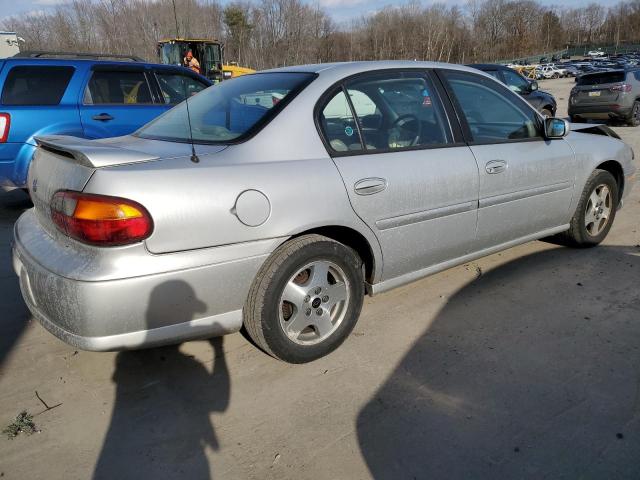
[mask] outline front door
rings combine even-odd
[[[544,139],[542,118],[517,95],[489,78],[467,72],[448,70],[442,70],[441,74],[446,82],[463,119],[470,146],[479,166],[478,250],[504,243],[566,224],[571,216],[569,209],[574,190],[575,170],[575,158],[572,149],[564,139]]]
[[[112,137],[130,134],[168,109],[169,106],[154,100],[148,74],[142,69],[119,69],[107,70],[102,69],[93,71],[85,89],[80,110],[80,114],[85,138],[99,138]]]
[[[321,110],[320,121],[325,137],[325,141],[342,176],[354,210],[372,229],[381,244],[384,262],[382,279],[385,280],[425,268],[468,253],[474,245],[477,219],[478,169],[473,155],[467,145],[456,143],[440,96],[426,72],[414,71],[371,73],[357,77],[338,88]]]

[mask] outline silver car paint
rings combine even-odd
[[[319,97],[336,82],[347,76],[369,70],[393,68],[449,68],[479,72],[462,66],[413,62],[364,62],[356,63],[295,67],[283,70],[317,72],[319,76],[253,139],[228,147],[196,145],[200,163],[190,162],[190,145],[127,137],[89,142],[66,138],[43,139],[62,151],[63,155],[40,149],[33,162],[29,181],[40,183],[33,192],[35,209],[22,216],[15,226],[14,266],[20,278],[25,300],[36,317],[56,335],[81,348],[99,350],[129,348],[222,334],[241,328],[242,310],[252,280],[268,255],[291,236],[319,227],[342,226],[358,232],[369,244],[374,261],[370,293],[377,293],[473,258],[566,229],[580,192],[593,168],[607,159],[620,162],[630,183],[635,172],[629,147],[616,139],[574,132],[561,141],[513,143],[502,149],[457,147],[334,158],[329,156],[316,130],[312,112]],[[60,234],[49,220],[48,201],[55,190],[63,188],[124,197],[140,202],[151,212],[155,226],[152,236],[141,244],[112,248],[98,248],[84,245]],[[261,192],[269,199],[269,218],[254,228],[241,222],[236,208],[238,196],[249,189]],[[193,295],[168,294],[171,308],[161,310],[152,305],[153,294],[169,282],[184,282],[190,287]],[[481,176],[486,162],[506,158],[511,167],[510,180],[496,183]],[[365,198],[352,190],[360,179],[381,178],[388,182],[385,191]],[[186,322],[181,312],[190,309],[196,299],[205,305]],[[542,143],[557,144],[544,150]],[[407,178],[407,169],[416,178]]]

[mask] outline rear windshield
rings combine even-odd
[[[0,101],[4,105],[59,105],[74,71],[74,67],[40,66],[16,66],[11,69],[6,78]]]
[[[190,118],[193,141],[201,143],[225,143],[239,140],[243,137],[251,135],[275,116],[286,104],[296,94],[315,78],[315,74],[305,73],[279,72],[247,75],[225,81],[207,89],[188,100],[188,110]],[[186,102],[183,102],[136,132],[138,137],[175,141],[190,141]]]
[[[625,78],[625,72],[614,71],[612,72],[605,72],[589,74],[583,76],[578,79],[578,85],[597,85],[615,83],[624,82]]]

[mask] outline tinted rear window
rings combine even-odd
[[[226,81],[205,90],[188,100],[192,136],[195,142],[208,143],[225,143],[239,140],[254,133],[274,117],[292,97],[305,87],[316,75],[307,73],[275,72],[269,73],[246,75]],[[186,103],[183,102],[144,127],[136,133],[139,137],[185,142],[190,140],[189,122]]]
[[[40,66],[16,66],[11,69],[6,78],[0,102],[4,105],[59,105],[74,72],[74,67]]]
[[[579,78],[578,85],[597,85],[615,83],[624,82],[625,78],[625,72],[603,72],[599,73],[589,74],[583,76]]]

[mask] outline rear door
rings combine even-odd
[[[447,107],[434,82],[423,70],[373,72],[358,76],[328,94],[323,104],[319,104],[319,122],[328,149],[341,174],[354,210],[369,226],[379,239],[384,256],[383,281],[464,255],[474,247],[477,219],[478,170],[470,149],[462,142],[462,137],[448,122]]]
[[[155,97],[149,70],[141,66],[99,65],[94,65],[81,95],[80,104],[80,112],[85,138],[101,138],[125,135],[132,133],[142,126],[155,118],[166,110],[165,104]]]
[[[573,150],[564,139],[546,140],[542,133],[542,118],[516,94],[508,90],[501,84],[486,77],[463,71],[441,70],[440,74],[447,85],[448,90],[464,123],[463,128],[479,168],[478,251],[566,224],[570,216],[569,207],[573,193],[575,174],[575,161]]]
[[[21,186],[25,184],[27,171],[35,146],[34,136],[52,134],[83,135],[77,106],[76,95],[82,76],[75,66],[55,64],[56,62],[24,59],[7,61],[0,73],[0,112],[9,117],[7,139],[0,144],[0,184],[16,185]]]

